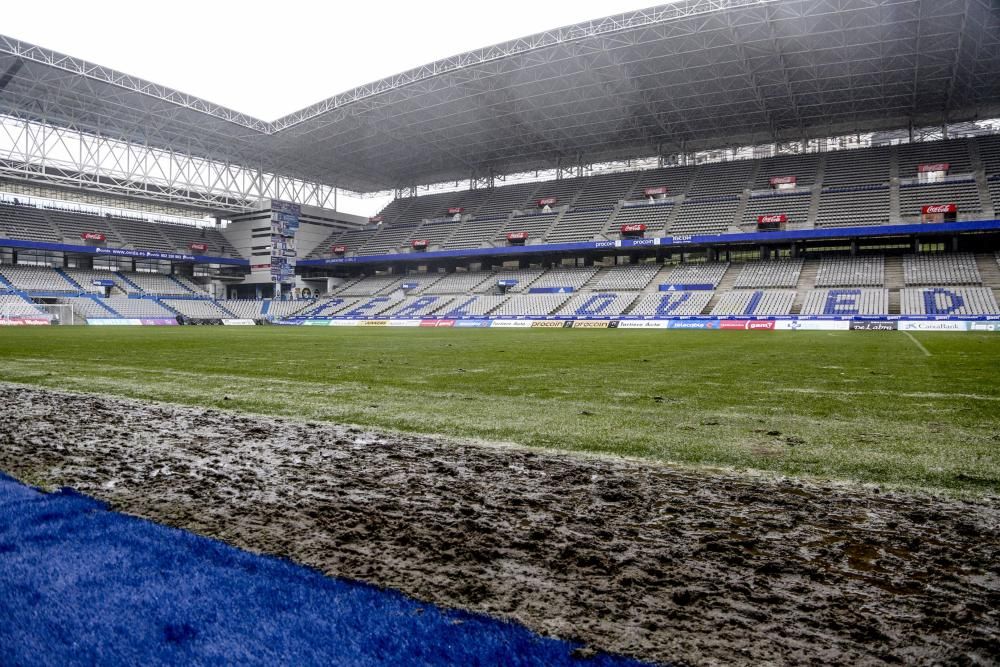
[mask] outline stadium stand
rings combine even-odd
[[[688,285],[697,284],[710,284],[714,287],[718,286],[730,265],[728,262],[709,262],[705,263],[690,263],[676,265],[660,278],[660,284]]]
[[[551,269],[530,285],[530,289],[541,289],[564,288],[574,290],[578,290],[597,273],[598,267],[578,268],[569,268],[561,267]]]
[[[76,268],[66,268],[61,270],[84,291],[104,295],[104,287],[93,285],[94,281],[103,281],[110,280],[114,282],[117,287],[126,293],[126,289],[119,284],[123,282],[122,278],[112,271],[104,270],[96,270]]]
[[[820,196],[820,201],[814,227],[839,227],[885,225],[890,223],[890,203],[891,195],[889,186],[884,184],[844,186],[836,188],[824,188]]]
[[[844,150],[827,152],[823,180],[823,188],[838,188],[868,184],[873,185],[889,184],[892,158],[891,149],[883,148],[867,149]]]
[[[673,201],[651,203],[644,205],[636,205],[621,208],[616,217],[612,218],[613,222],[609,222],[608,236],[619,237],[620,226],[634,224],[646,224],[645,236],[661,236],[665,231],[667,222],[674,208]]]
[[[481,285],[494,276],[494,272],[490,271],[480,272],[457,272],[448,274],[423,291],[427,294],[462,294],[475,291]],[[495,286],[495,280],[490,286]]]
[[[678,291],[644,294],[629,312],[630,315],[652,317],[692,316],[702,314],[707,307],[715,293],[711,291]]]
[[[347,309],[344,310],[339,314],[350,317],[368,317],[380,315],[389,310],[406,298],[397,292],[390,295],[385,295],[362,299]]]
[[[903,259],[904,281],[906,285],[981,285],[982,279],[974,255],[967,253],[955,253],[935,255],[930,254],[914,255],[906,255]]]
[[[126,280],[126,292],[131,293],[141,293],[155,295],[171,295],[192,296],[193,290],[171,277],[164,274],[154,273],[132,272],[118,274]]]
[[[108,220],[126,246],[130,246],[134,248],[172,252],[176,251],[173,245],[160,231],[160,225],[152,224],[145,220],[140,219],[120,218],[113,217]]]
[[[330,317],[342,312],[350,309],[359,303],[360,299],[356,298],[342,297],[326,297],[303,309],[300,314],[313,317]]]
[[[982,213],[983,208],[980,198],[978,184],[974,178],[958,180],[952,180],[943,183],[925,184],[914,183],[900,184],[899,188],[900,214],[902,218],[919,218],[921,214],[921,207],[925,205],[955,203],[958,207],[958,212],[961,217],[975,217]]]
[[[948,174],[967,174],[972,172],[971,158],[969,150],[969,145],[966,139],[950,140],[904,144],[897,147],[898,155],[899,174],[900,178],[908,178],[917,176],[919,164],[936,163],[949,163]]]
[[[493,239],[495,245],[501,246],[507,244],[507,234],[512,233],[525,232],[529,235],[524,244],[529,244],[533,242],[538,242],[545,237],[548,230],[556,220],[558,213],[533,213],[512,217],[497,233]]]
[[[620,172],[594,175],[587,183],[585,187],[573,202],[574,209],[580,210],[597,207],[612,205],[625,198],[638,178],[637,172]]]
[[[479,293],[483,293],[496,291],[498,282],[501,281],[515,281],[514,284],[506,287],[506,292],[517,292],[526,291],[545,271],[545,269],[537,268],[531,269],[507,269],[496,272],[493,280],[482,282],[474,291]]]
[[[711,315],[728,316],[751,315],[755,316],[790,315],[795,300],[796,292],[792,291],[764,290],[735,291],[723,293],[711,311]]]
[[[594,286],[595,291],[601,292],[608,291],[631,290],[640,290],[645,289],[661,269],[661,265],[648,263],[640,264],[613,266],[607,269]]]
[[[31,292],[80,292],[79,288],[54,269],[49,267],[16,266],[6,265],[0,265],[0,272],[7,281],[19,290]]]
[[[578,208],[563,214],[549,231],[545,239],[546,243],[558,243],[574,241],[589,240],[603,238],[601,232],[605,227],[612,212],[613,208],[583,209]]]
[[[40,309],[33,303],[17,294],[7,293],[0,291],[0,318],[29,316],[32,317],[49,317],[46,313]]]
[[[107,218],[97,214],[91,214],[51,208],[46,208],[45,214],[62,237],[64,243],[77,244],[82,243],[82,235],[88,233],[104,234],[109,242],[121,244],[122,242],[117,233],[111,226]]]
[[[442,245],[444,249],[452,250],[459,249],[477,248],[485,245],[488,239],[497,237],[507,221],[507,216],[490,216],[471,219],[460,224]]]
[[[386,316],[402,318],[418,318],[428,316],[445,307],[452,302],[452,298],[447,296],[437,295],[424,295],[420,296],[408,297],[384,313]]]
[[[718,234],[726,232],[733,224],[740,201],[738,197],[733,195],[704,199],[693,200],[689,198],[681,206],[676,216],[669,225],[669,233],[690,235],[699,234]]]
[[[27,240],[58,243],[62,240],[60,234],[53,229],[43,211],[32,206],[18,205],[0,201],[0,235],[10,239]]]
[[[816,287],[865,286],[882,286],[885,282],[885,258],[880,255],[871,255],[852,257],[824,257],[820,260],[815,283]]]
[[[771,177],[795,176],[798,188],[806,188],[816,183],[818,167],[821,156],[815,153],[811,154],[793,154],[777,156],[761,160],[753,186],[753,190],[763,190],[771,187],[770,182]]]
[[[789,259],[787,260],[751,262],[744,265],[734,282],[734,288],[796,287],[803,264],[802,259]]]
[[[335,290],[338,296],[364,296],[375,295],[397,288],[399,283],[403,281],[403,277],[396,275],[386,275],[384,276],[370,276],[348,284],[340,290]]]
[[[454,317],[483,316],[498,308],[502,304],[510,297],[503,295],[478,295],[474,296],[459,297],[453,300],[449,306],[441,311],[440,315],[444,317]]]
[[[693,180],[686,193],[688,198],[699,198],[738,193],[745,189],[750,187],[752,176],[757,167],[757,162],[750,160],[738,160],[729,162],[706,163],[699,166]]]
[[[114,319],[121,316],[117,313],[110,309],[110,306],[104,305],[105,300],[94,297],[69,297],[61,299],[57,302],[66,304],[70,306],[77,317],[86,320],[95,319]]]
[[[558,315],[567,315],[581,317],[614,316],[621,315],[636,299],[636,293],[623,294],[612,292],[597,292],[576,295],[558,311]]]
[[[558,309],[571,297],[567,294],[517,294],[509,298],[490,314],[500,316],[544,316],[552,314]]]
[[[875,289],[845,288],[843,289],[824,289],[810,290],[806,292],[800,314],[805,315],[887,315],[889,311],[889,294],[887,289]]]
[[[905,315],[977,315],[996,314],[1000,311],[992,290],[988,288],[954,287],[925,287],[901,289],[900,312]]]
[[[809,213],[812,197],[812,193],[807,190],[798,189],[786,193],[780,192],[756,194],[750,197],[742,217],[741,225],[744,231],[751,231],[757,228],[758,216],[784,214],[788,217],[787,228],[802,228],[810,226]]]
[[[388,226],[383,226],[372,236],[367,241],[358,251],[358,255],[376,255],[393,253],[398,251],[405,241],[412,239],[419,228],[419,224],[410,224],[396,227]]]
[[[187,318],[196,319],[224,319],[233,317],[233,314],[227,311],[215,301],[204,299],[171,299],[167,298],[161,300],[161,304]]]
[[[172,318],[176,315],[153,299],[113,296],[101,301],[125,318]]]

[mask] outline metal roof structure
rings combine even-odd
[[[97,137],[110,151],[120,144],[166,157],[177,166],[158,179],[145,161],[135,158],[131,181],[152,180],[169,193],[209,192],[204,203],[222,206],[271,195],[299,200],[328,186],[362,193],[612,160],[905,127],[1000,117],[1000,4],[991,0],[680,0],[673,3],[552,30],[434,62],[330,98],[270,123],[141,79],[0,35],[0,114],[24,123]],[[0,177],[29,171],[25,164],[0,150]],[[107,158],[81,156],[79,171],[105,170]],[[187,161],[216,165],[196,179]],[[130,181],[120,159],[112,181]],[[285,191],[273,188],[276,177],[283,180]]]

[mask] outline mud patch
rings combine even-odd
[[[991,497],[976,503],[862,489],[699,473],[650,464],[542,453],[525,449],[377,433],[355,428],[239,415],[219,411],[0,385],[0,469],[36,485],[74,487],[122,510],[252,549],[288,557],[328,573],[400,589],[418,599],[517,619],[537,631],[653,661],[699,664],[994,663],[1000,634],[1000,501]]]

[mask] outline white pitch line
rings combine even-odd
[[[908,332],[903,332],[927,357],[933,356],[911,333],[907,331]]]

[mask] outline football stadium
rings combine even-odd
[[[1000,4],[992,0],[679,0],[530,34],[410,68],[269,121],[94,62],[0,34],[0,565],[0,664],[601,665],[1000,664]]]

